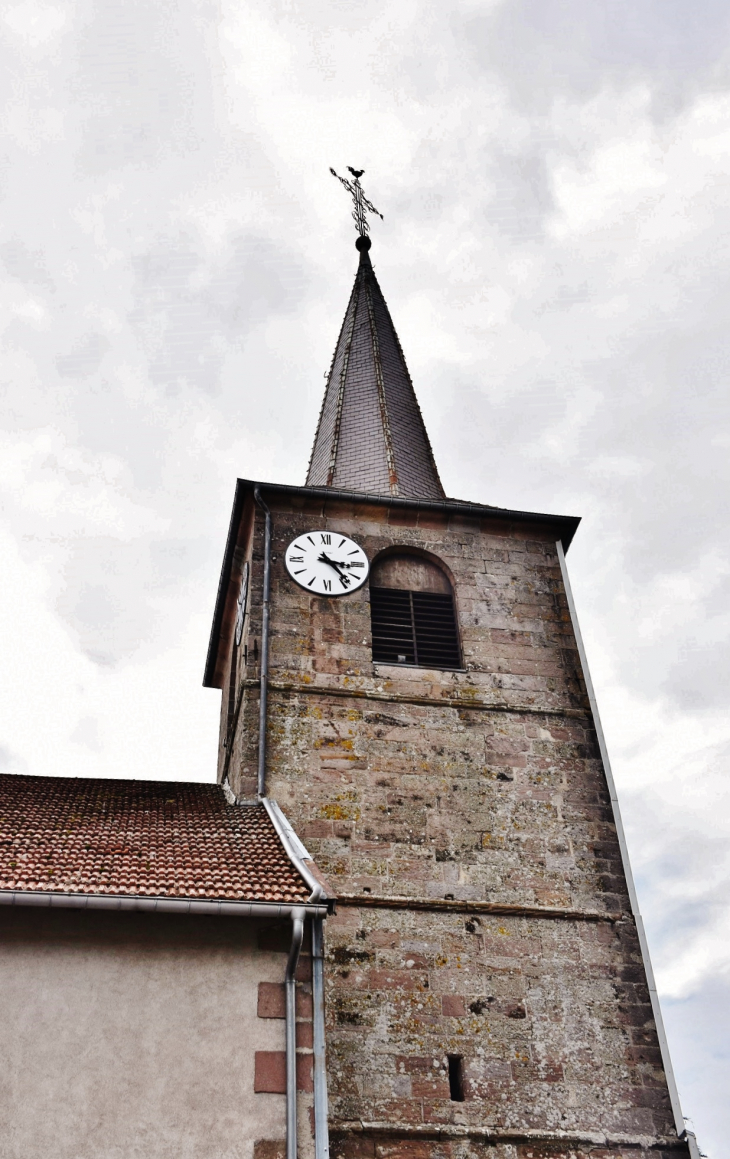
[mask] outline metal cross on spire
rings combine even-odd
[[[383,216],[365,196],[359,180],[365,170],[356,170],[349,166],[348,171],[354,176],[352,181],[342,177],[331,167],[330,172],[337,178],[353,197],[354,205],[352,216],[361,237],[367,237],[369,230],[369,224],[366,217],[366,212],[373,213],[383,219]]]

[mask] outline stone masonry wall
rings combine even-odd
[[[278,800],[340,898],[337,915],[327,921],[328,1068],[333,1144],[341,1155],[464,1155],[489,1143],[498,1156],[641,1154],[651,1146],[686,1152],[676,1137],[613,820],[556,556],[553,528],[392,508],[271,495],[273,526],[268,793]],[[371,561],[382,550],[402,545],[430,552],[442,561],[453,581],[465,671],[445,672],[372,663],[368,588],[335,600],[313,597],[288,579],[282,557],[291,538],[311,528],[337,530],[359,541]],[[233,744],[221,748],[220,765],[241,797],[254,795],[258,732],[258,669],[251,659],[254,639],[260,642],[262,526],[257,516],[252,545],[251,607],[245,632],[250,664],[238,667],[240,712]],[[450,1098],[447,1056],[462,1058],[464,1101]]]

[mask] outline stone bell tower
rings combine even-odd
[[[276,798],[319,864],[339,902],[327,925],[325,960],[329,1129],[333,1153],[343,1156],[484,1156],[641,1156],[698,1155],[694,1137],[684,1131],[610,773],[565,571],[564,555],[578,526],[577,518],[508,510],[445,498],[401,347],[361,232],[357,276],[334,354],[305,487],[238,481],[213,629],[205,682],[223,690],[218,775],[242,801],[264,793]],[[291,576],[287,561],[306,536],[351,540],[366,553],[369,577],[330,595]],[[347,563],[328,548],[335,589]]]

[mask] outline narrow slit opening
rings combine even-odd
[[[448,1066],[450,1097],[451,1100],[460,1102],[464,1101],[463,1065],[463,1060],[462,1056],[450,1055],[448,1058]]]

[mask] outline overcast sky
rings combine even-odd
[[[684,1109],[711,1159],[723,1159],[730,1134],[730,548],[728,537],[730,294],[730,6],[726,0],[345,0],[21,0],[1,8],[0,281],[2,320],[0,767],[11,772],[210,780],[214,776],[219,693],[201,688],[205,651],[236,476],[303,484],[324,381],[357,263],[347,197],[328,168],[363,167],[365,190],[386,217],[373,225],[373,259],[406,353],[448,495],[480,502],[584,516],[568,560],[624,812]]]

